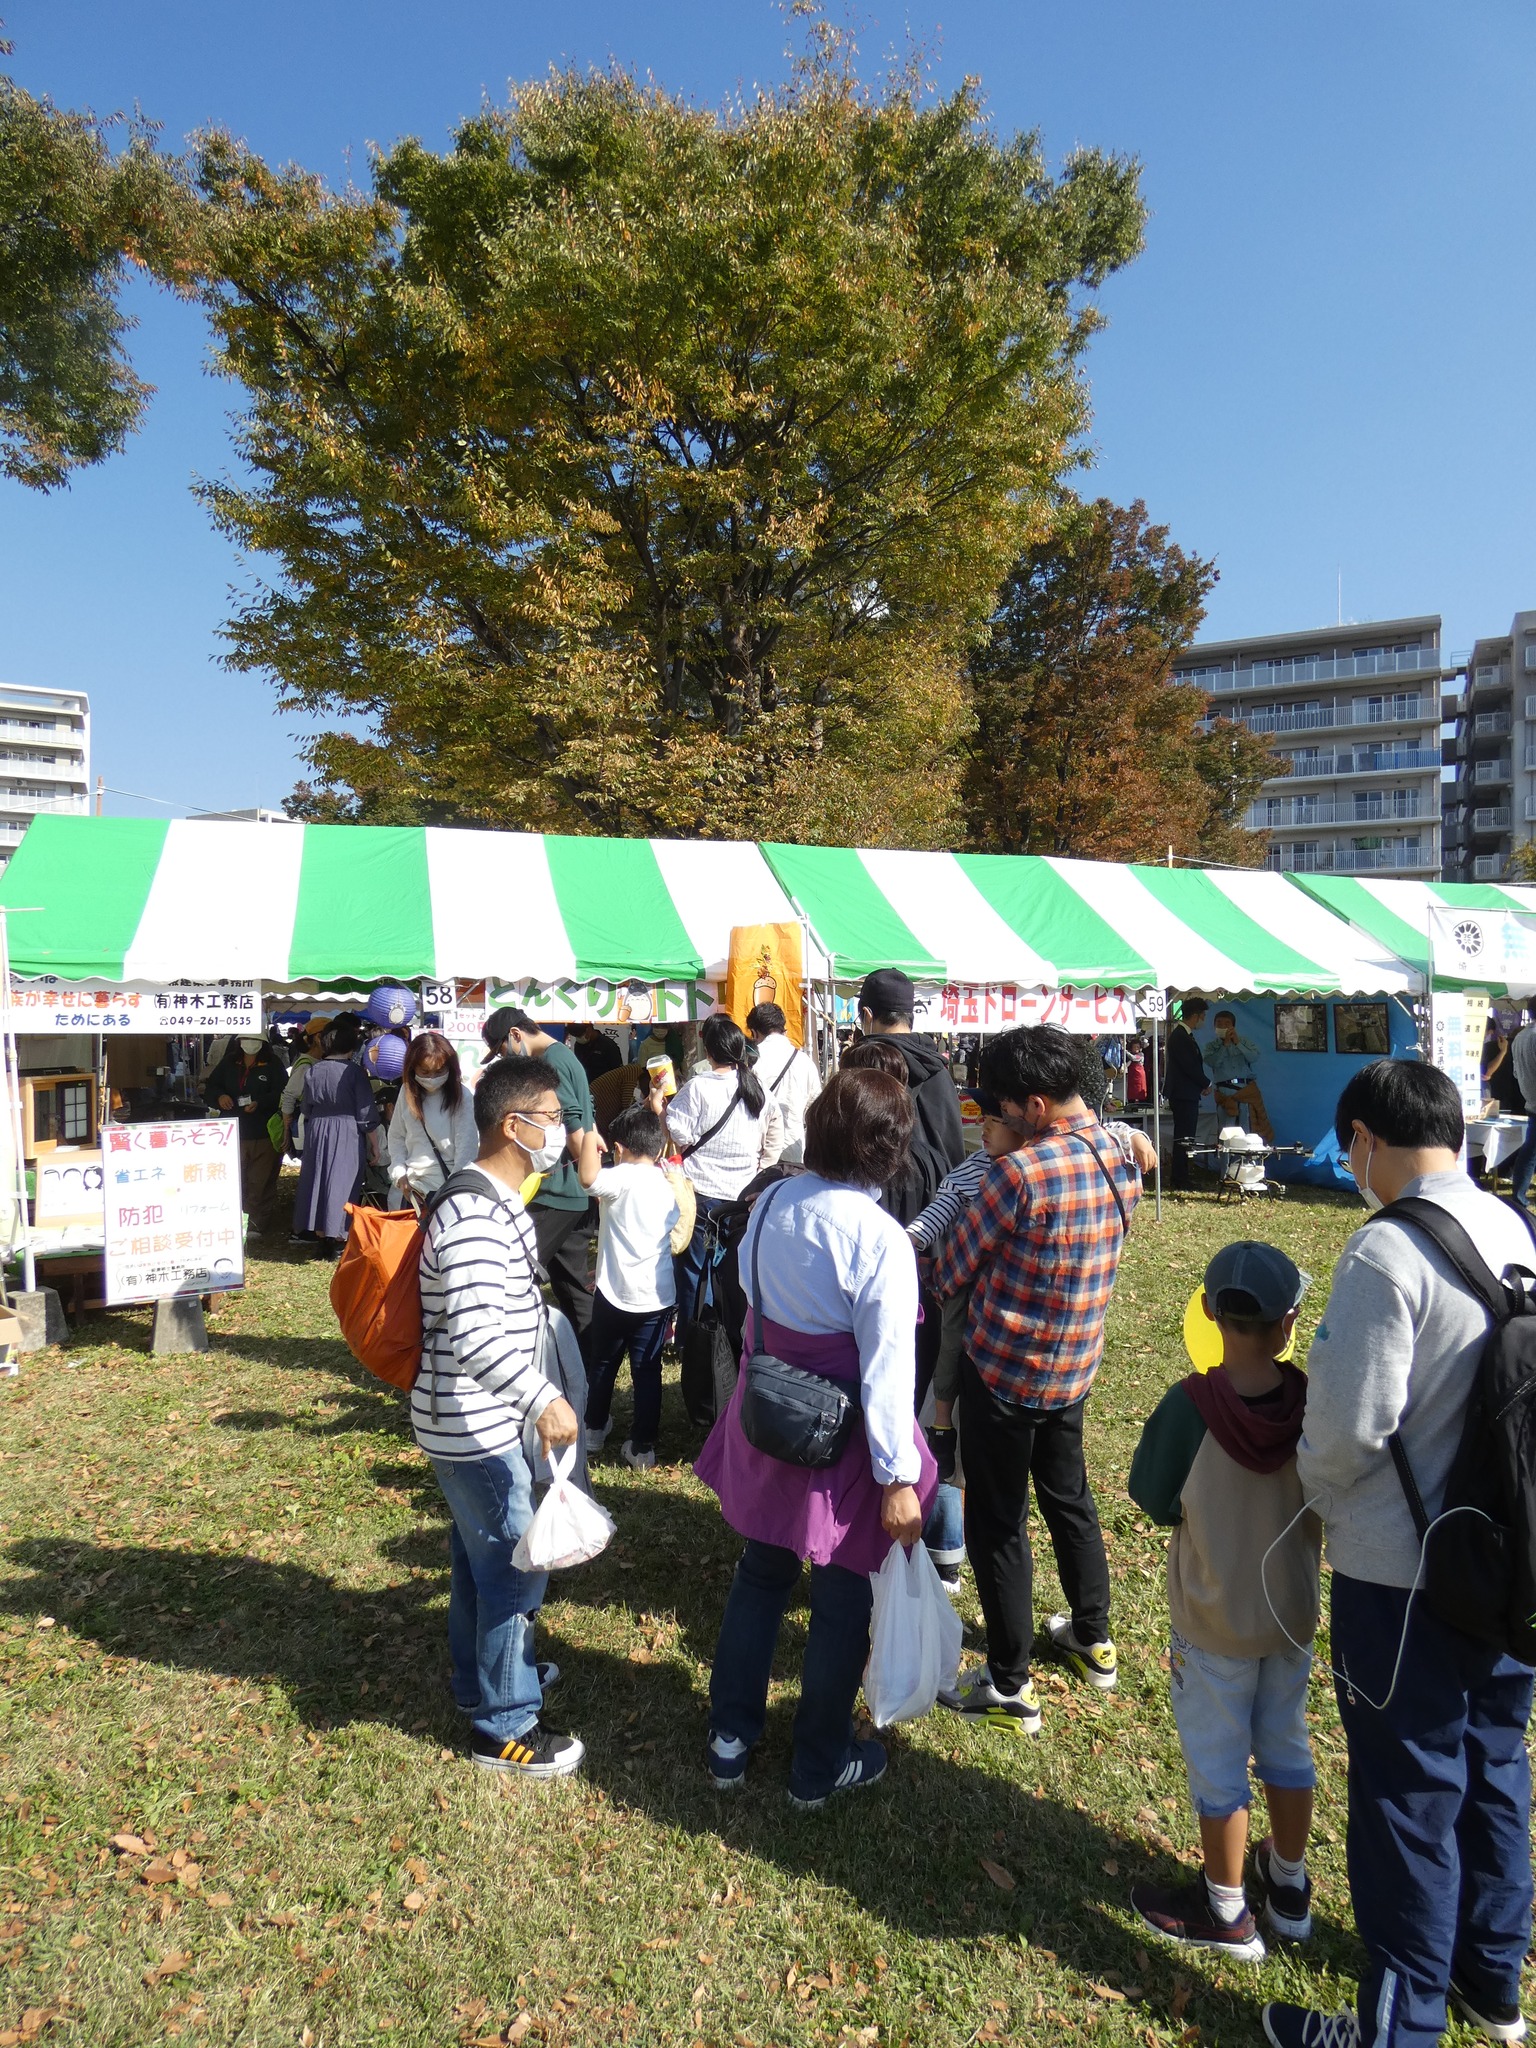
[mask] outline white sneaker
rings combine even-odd
[[[626,1440],[622,1446],[620,1454],[622,1462],[632,1470],[641,1471],[654,1469],[657,1462],[655,1450],[649,1447],[637,1448],[632,1441]]]
[[[983,1664],[971,1669],[952,1689],[939,1691],[938,1702],[950,1710],[989,1726],[1020,1736],[1039,1734],[1042,1718],[1038,1698],[1032,1681],[1028,1681],[1015,1693],[1002,1693],[992,1682],[989,1665]]]
[[[585,1451],[589,1456],[602,1450],[611,1432],[612,1426],[611,1421],[597,1429],[585,1427]]]

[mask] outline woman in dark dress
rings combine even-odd
[[[380,1124],[380,1115],[365,1073],[351,1058],[360,1041],[360,1029],[354,1017],[339,1017],[321,1040],[322,1056],[306,1073],[302,1103],[305,1137],[294,1215],[295,1234],[313,1234],[323,1254],[338,1258],[347,1230],[346,1205],[358,1199],[366,1160],[366,1134]]]

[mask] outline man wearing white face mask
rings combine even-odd
[[[207,1077],[204,1099],[213,1114],[238,1116],[243,1206],[248,1217],[251,1237],[265,1237],[272,1227],[281,1156],[267,1129],[279,1106],[288,1076],[280,1058],[263,1036],[252,1034],[240,1038]]]
[[[1357,1925],[1368,1959],[1354,2014],[1327,2015],[1284,2003],[1266,2007],[1263,2026],[1274,2048],[1429,2048],[1445,2027],[1448,2003],[1482,2034],[1506,2042],[1524,2037],[1519,1976],[1531,1935],[1530,1782],[1523,1736],[1532,1700],[1532,1671],[1444,1620],[1413,1594],[1422,1546],[1388,1441],[1397,1433],[1429,1520],[1440,1514],[1491,1318],[1439,1246],[1421,1229],[1390,1214],[1356,1232],[1340,1256],[1324,1318],[1307,1357],[1308,1388],[1297,1465],[1305,1497],[1323,1519],[1331,1579],[1331,1654],[1349,1755],[1348,1868]],[[1336,1107],[1336,1137],[1369,1210],[1415,1196],[1448,1213],[1496,1277],[1513,1266],[1536,1272],[1536,1246],[1520,1212],[1477,1188],[1458,1163],[1465,1129],[1457,1090],[1447,1075],[1419,1061],[1378,1060],[1351,1078]]]
[[[483,1069],[473,1104],[480,1143],[474,1168],[458,1174],[432,1211],[419,1267],[424,1354],[411,1397],[412,1433],[431,1462],[452,1516],[448,1628],[454,1701],[470,1721],[472,1758],[484,1770],[544,1779],[575,1771],[584,1753],[580,1740],[545,1729],[540,1718],[545,1694],[559,1678],[558,1668],[534,1657],[534,1625],[548,1579],[519,1569],[512,1557],[535,1511],[524,1430],[530,1419],[544,1455],[577,1441],[580,1419],[539,1367],[539,1341],[543,1315],[534,1234],[519,1191],[534,1164],[565,1141],[561,1108],[552,1077],[541,1062],[510,1056]],[[595,1131],[585,1139],[580,1166],[594,1178],[598,1159]]]

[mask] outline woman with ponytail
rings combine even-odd
[[[709,1246],[711,1221],[721,1208],[735,1200],[762,1169],[777,1162],[784,1144],[782,1116],[753,1071],[752,1049],[741,1028],[726,1014],[706,1018],[698,1034],[710,1071],[688,1080],[669,1103],[654,1076],[649,1105],[663,1116],[697,1198],[697,1220],[690,1244],[676,1259],[677,1327],[680,1334],[693,1317],[697,1292]]]

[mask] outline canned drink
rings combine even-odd
[[[671,1056],[661,1055],[648,1058],[646,1063],[647,1069],[651,1075],[653,1087],[656,1079],[660,1079],[664,1095],[669,1099],[677,1094],[677,1084]]]

